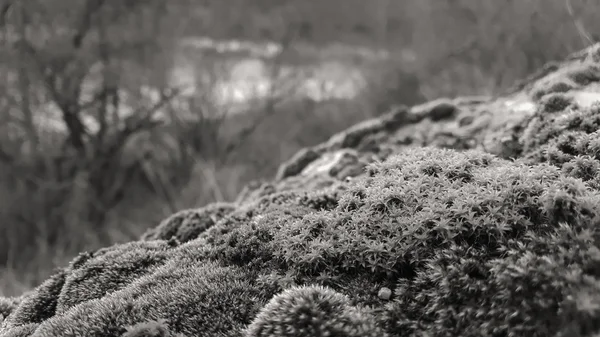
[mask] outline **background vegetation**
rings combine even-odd
[[[587,0],[444,0],[374,0],[367,2],[360,0],[259,0],[152,1],[132,0],[0,0],[0,211],[0,296],[18,294],[38,283],[77,252],[132,239],[178,209],[201,206],[211,202],[232,200],[250,180],[271,178],[279,164],[301,148],[324,141],[328,136],[361,120],[380,114],[394,104],[413,104],[442,96],[494,94],[500,92],[549,61],[559,59],[599,39],[598,6]],[[194,77],[202,79],[191,96],[169,79],[177,60],[178,41],[192,37],[204,37],[215,40],[238,39],[259,45],[268,41],[278,43],[282,48],[268,63],[273,78],[280,78],[283,64],[315,63],[332,58],[328,53],[337,46],[336,60],[345,55],[368,71],[366,89],[353,98],[316,100],[296,97],[285,92],[245,105],[242,113],[228,113],[210,94],[225,71],[208,57],[198,57]],[[360,47],[387,55],[373,63],[350,55]],[[132,112],[127,115],[117,114],[125,108]]]

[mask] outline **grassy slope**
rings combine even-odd
[[[580,94],[587,90],[598,92],[595,82],[600,82],[600,50],[592,48],[555,68],[551,67],[517,86],[516,90],[497,99],[477,98],[438,101],[408,109],[401,107],[380,119],[364,122],[331,138],[327,143],[305,150],[282,165],[276,179],[246,189],[235,204],[218,204],[174,214],[138,241],[82,254],[32,292],[17,298],[0,298],[0,311],[5,317],[0,336],[468,336],[593,336],[600,331],[600,106],[588,106]]]

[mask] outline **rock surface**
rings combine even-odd
[[[478,336],[599,336],[600,328],[600,110],[600,46],[595,46],[549,65],[498,97],[468,97],[439,100],[415,107],[398,107],[381,118],[363,122],[332,137],[328,142],[304,150],[283,164],[274,180],[250,184],[232,204],[217,204],[194,210],[184,210],[168,218],[137,241],[83,253],[33,291],[18,298],[0,298],[1,336]]]

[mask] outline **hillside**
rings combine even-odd
[[[16,298],[0,298],[0,312],[4,316],[0,336],[274,336],[600,336],[600,106],[592,103],[600,97],[600,44],[545,67],[499,97],[468,97],[438,100],[414,107],[398,107],[380,118],[363,122],[333,137],[326,143],[305,149],[283,164],[274,180],[250,184],[235,203],[214,204],[173,214],[137,241],[83,253],[33,291]]]

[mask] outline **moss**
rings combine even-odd
[[[288,177],[297,175],[309,164],[315,160],[319,158],[320,154],[312,149],[305,149],[300,151],[289,160],[281,165],[278,170],[275,180],[281,180]]]
[[[600,65],[594,62],[583,62],[578,66],[573,68],[568,71],[567,75],[569,79],[570,79],[579,85],[584,86],[596,82],[600,81]]]
[[[600,178],[598,170],[600,163],[600,128],[600,106],[594,106],[587,108],[572,107],[572,109],[557,116],[544,116],[540,114],[530,121],[526,132],[521,136],[520,141],[524,148],[522,161],[530,164],[544,162],[552,164],[562,169],[565,174],[581,179],[587,183],[589,187],[597,189]]]
[[[574,330],[572,336],[589,336],[598,331],[597,311],[589,310],[600,300],[597,276],[582,271],[582,265],[597,263],[600,252],[594,247],[591,252],[589,239],[563,228],[551,242],[538,238],[533,238],[525,246],[513,248],[506,257],[483,262],[480,257],[486,253],[478,250],[470,253],[463,249],[437,253],[430,261],[424,271],[411,280],[402,280],[398,283],[396,291],[397,298],[385,317],[391,324],[388,331],[398,336],[409,336],[424,330],[434,336],[446,336],[465,335],[473,336],[492,335],[549,336],[568,329]],[[523,296],[527,296],[527,305],[523,306]],[[585,299],[582,294],[590,294]]]
[[[0,330],[0,334],[1,332],[3,337],[26,337],[30,336],[34,334],[39,324],[34,323],[31,323],[27,324],[21,325],[17,327],[13,327],[9,328],[8,332],[4,333],[1,328]]]
[[[534,99],[538,100],[546,95],[554,93],[565,93],[570,91],[575,88],[576,88],[576,84],[572,81],[566,80],[561,80],[557,82],[552,82],[543,87],[537,89],[533,91],[532,95]]]
[[[411,108],[411,114],[419,116],[422,118],[428,118],[433,121],[437,121],[454,118],[459,112],[459,109],[455,103],[451,100],[447,98],[442,98],[436,100],[419,105]]]
[[[373,318],[360,309],[355,307],[350,304],[349,298],[330,289],[318,286],[309,286],[291,288],[276,296],[263,308],[246,331],[245,336],[250,337],[278,337],[323,336],[366,337],[371,336],[383,337],[388,335],[375,326]]]
[[[596,188],[600,188],[600,179],[600,162],[591,156],[586,155],[584,156],[578,156],[574,158],[570,161],[562,165],[562,169],[565,175],[568,176],[580,179],[585,182],[589,183]]]
[[[237,196],[235,203],[239,205],[249,203],[258,199],[276,192],[276,188],[274,184],[268,182],[258,181],[253,181],[245,186],[241,192]]]
[[[563,111],[572,104],[573,100],[572,98],[561,93],[552,93],[554,94],[549,94],[543,97],[540,102],[542,106],[543,111],[550,113],[556,112]]]
[[[217,222],[235,209],[235,205],[224,203],[212,204],[206,207],[197,209],[188,209],[177,212],[161,222],[158,226],[149,230],[142,236],[142,240],[168,240],[174,238],[183,243],[187,242],[196,238],[203,232],[214,225]]]
[[[10,315],[19,304],[21,302],[22,298],[18,297],[0,297],[0,325],[1,325],[4,319]]]
[[[405,150],[381,163],[371,163],[364,174],[340,188],[309,192],[293,191],[276,193],[237,209],[187,244],[173,246],[164,241],[146,241],[120,245],[94,252],[74,263],[64,281],[42,286],[9,316],[11,332],[30,325],[40,335],[106,336],[127,334],[129,328],[149,321],[162,321],[172,334],[215,336],[238,336],[245,331],[252,336],[268,336],[276,331],[269,322],[288,322],[297,308],[304,308],[325,321],[313,329],[339,329],[348,335],[406,336],[427,331],[433,336],[478,336],[497,333],[518,336],[540,336],[549,331],[559,331],[569,324],[552,308],[563,307],[584,335],[597,329],[598,312],[581,313],[580,292],[586,290],[596,297],[594,287],[600,274],[595,266],[599,241],[592,230],[598,226],[600,198],[575,177],[563,177],[559,168],[549,164],[530,165],[502,160],[481,152],[422,148]],[[42,303],[56,303],[60,310],[32,310]],[[328,316],[321,312],[326,306],[315,304],[312,299],[334,304]],[[386,301],[377,295],[383,287],[394,292]],[[309,284],[328,288],[302,288],[286,289]],[[520,314],[506,321],[510,311]],[[289,329],[299,329],[292,319]]]
[[[45,281],[26,297],[22,299],[17,307],[13,309],[11,313],[5,320],[2,326],[3,330],[17,328],[28,325],[34,326],[55,315],[56,313],[60,292],[64,284],[66,274],[64,270],[59,270],[52,276]]]
[[[184,337],[184,334],[172,334],[165,320],[159,320],[157,321],[150,321],[136,324],[128,328],[126,332],[121,337]]]
[[[113,292],[120,290],[129,285],[137,279],[153,271],[158,267],[165,263],[172,247],[166,242],[153,243],[135,242],[116,246],[109,250],[98,252],[83,264],[70,269],[66,277],[57,306],[57,314],[63,313],[80,303],[103,297]]]
[[[379,118],[366,120],[351,127],[344,131],[333,136],[325,143],[317,147],[319,150],[332,151],[343,149],[348,149],[369,148],[368,144],[374,135],[385,133],[389,134],[409,125],[415,124],[423,120],[428,117],[427,113],[417,113],[409,109],[405,106],[399,106]]]
[[[97,299],[81,303],[65,313],[49,318],[37,327],[36,334],[47,336],[119,336],[127,333],[134,327],[151,320],[164,322],[169,328],[170,333],[192,336],[213,336],[239,333],[252,319],[266,300],[263,296],[272,296],[272,294],[262,295],[259,289],[252,285],[252,274],[230,267],[225,268],[213,263],[200,263],[190,256],[189,252],[179,252],[164,266],[154,273],[141,277],[133,284],[125,289]]]
[[[586,61],[582,62],[575,61],[567,64],[535,82],[532,91],[532,97],[537,101],[547,94],[558,93],[565,93],[577,88],[588,85],[592,83],[600,81],[600,66],[595,62]]]

